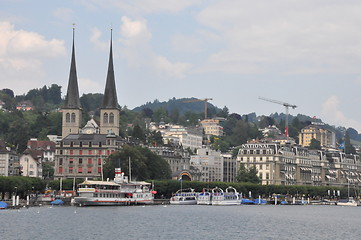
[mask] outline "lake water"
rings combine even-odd
[[[246,205],[236,206],[186,206],[157,205],[153,206],[94,207],[46,206],[15,210],[0,210],[0,239],[6,240],[11,239],[107,239],[236,239],[361,239],[360,221],[361,217],[361,207],[319,206],[275,206],[271,205],[257,206]]]

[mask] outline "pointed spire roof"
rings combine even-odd
[[[70,70],[68,85],[67,93],[64,104],[63,108],[66,109],[80,109],[81,107],[79,96],[79,92],[78,85],[76,68],[75,55],[74,38],[74,34],[75,28],[73,28],[73,35],[72,54]]]
[[[110,51],[108,69],[106,83],[103,101],[101,108],[104,109],[114,109],[118,108],[117,94],[116,91],[115,79],[113,63],[112,43],[112,29],[111,32]]]

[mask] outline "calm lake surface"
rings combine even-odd
[[[361,207],[319,206],[275,206],[271,205],[259,206],[186,206],[156,205],[151,206],[93,207],[79,207],[47,206],[27,208],[16,210],[0,210],[0,239],[6,240],[11,239],[147,239],[292,239],[361,239]]]

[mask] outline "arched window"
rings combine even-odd
[[[104,123],[108,123],[108,113],[104,113],[103,117],[103,121]]]
[[[66,122],[69,123],[70,121],[70,113],[66,113]]]
[[[115,114],[111,113],[109,115],[109,123],[112,124],[114,123],[114,115]]]
[[[73,113],[71,115],[71,122],[75,123],[76,119],[76,115],[77,114]]]

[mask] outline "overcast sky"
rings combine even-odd
[[[31,89],[54,83],[62,86],[62,92],[65,96],[69,74],[73,23],[75,23],[75,43],[78,79],[80,93],[104,93],[109,51],[110,29],[113,29],[114,64],[119,105],[133,108],[155,99],[166,101],[173,97],[213,98],[212,103],[219,107],[227,106],[233,112],[244,114],[255,112],[259,115],[285,111],[283,106],[257,99],[259,96],[295,104],[297,108],[289,111],[291,115],[303,114],[316,117],[331,125],[352,127],[361,132],[361,113],[360,109],[361,93],[361,0],[259,0],[255,1],[237,0],[89,0],[35,0],[0,0],[0,89],[11,88],[17,96]]]

